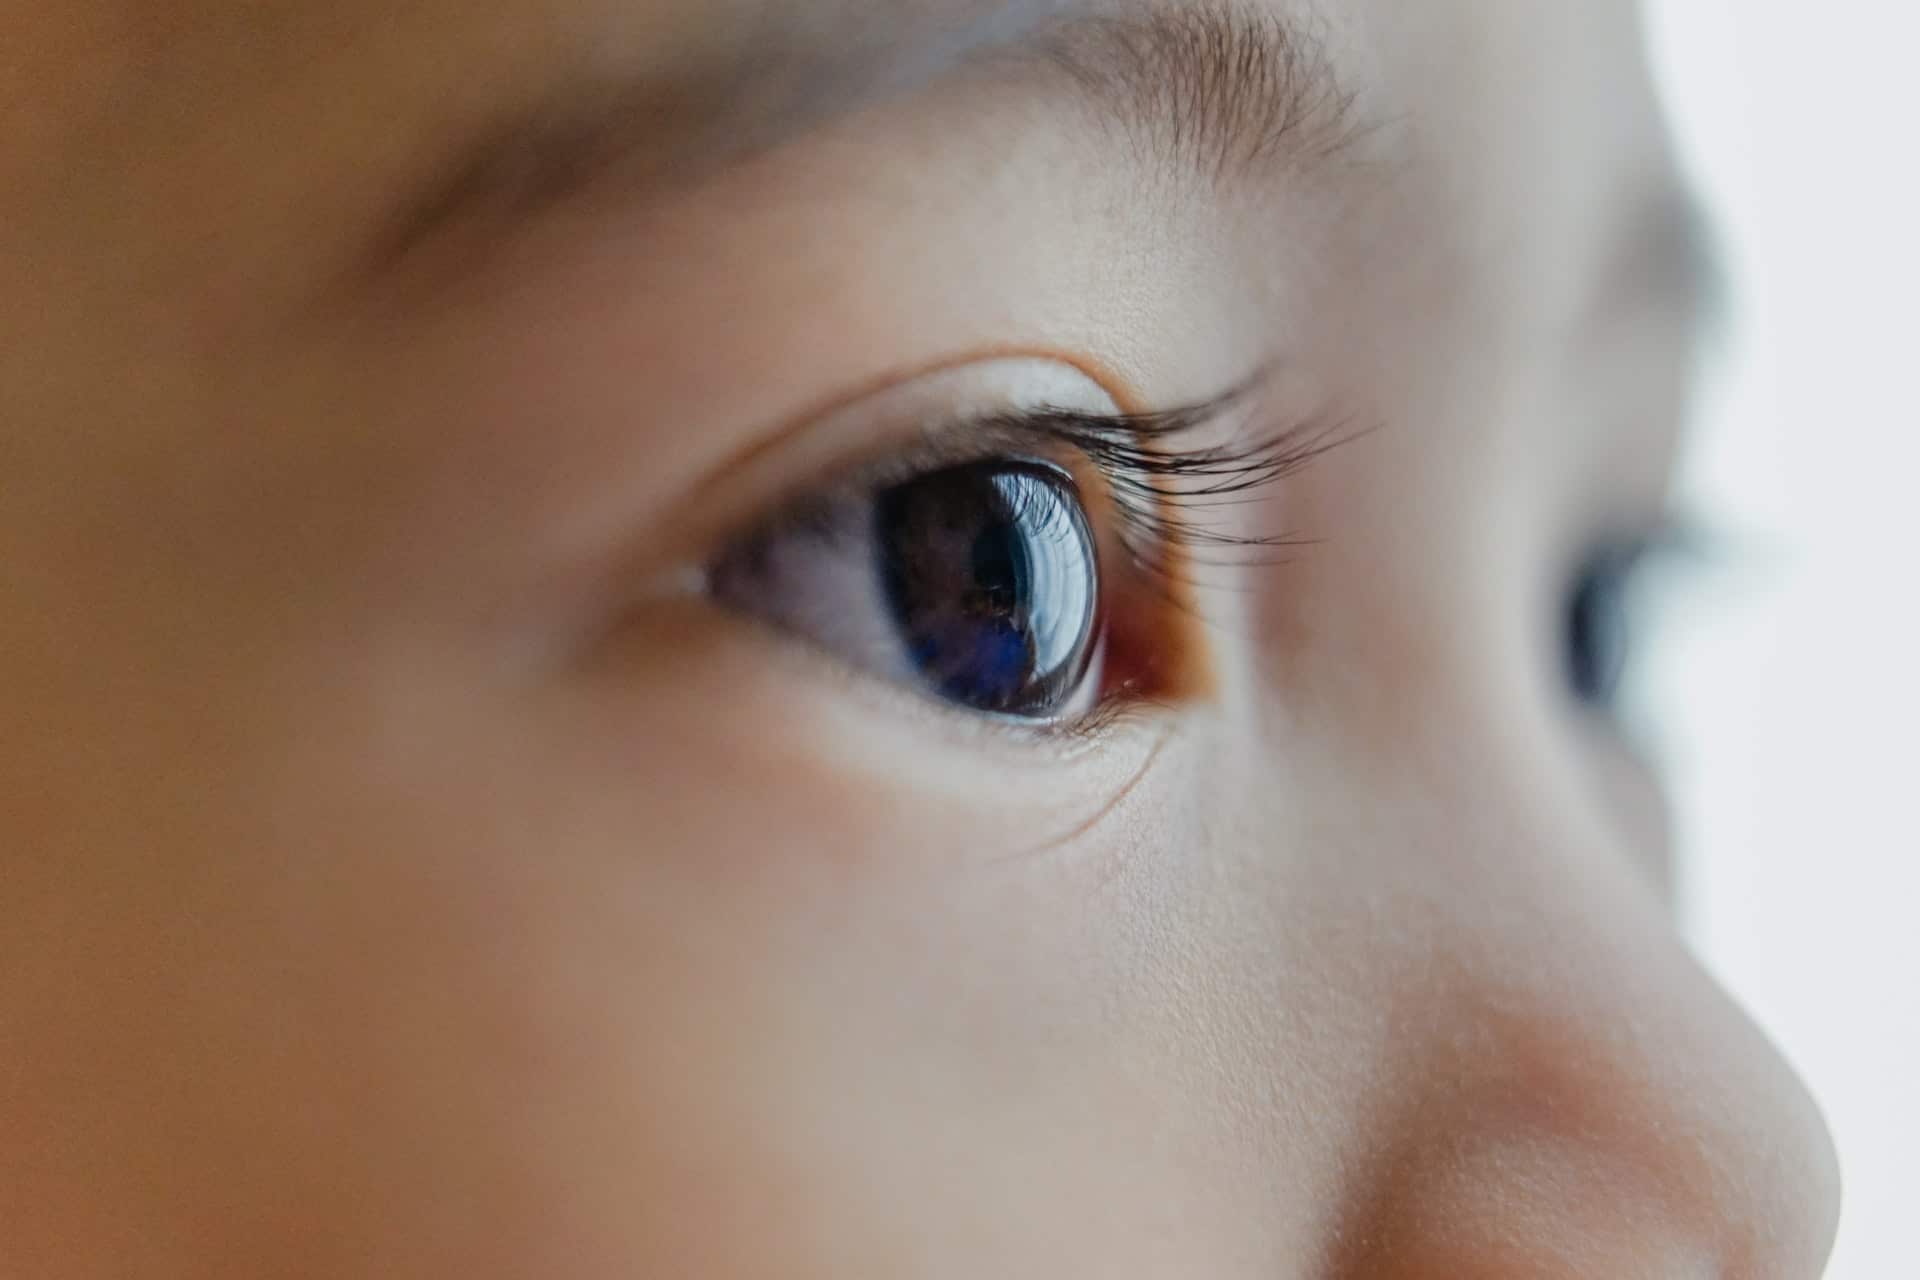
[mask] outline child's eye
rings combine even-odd
[[[1590,558],[1580,572],[1567,601],[1564,622],[1565,673],[1569,688],[1583,705],[1602,711],[1611,711],[1617,703],[1630,656],[1632,587],[1645,556],[1642,548],[1609,549]]]
[[[1101,583],[1096,543],[1079,491],[1067,473],[1043,462],[1000,460],[946,466],[882,486],[819,499],[768,525],[725,553],[710,571],[710,589],[717,600],[809,640],[853,665],[918,688],[969,710],[1039,720],[1060,720],[1087,708],[1095,692],[1101,637]]]

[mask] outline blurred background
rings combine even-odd
[[[1716,219],[1733,284],[1735,320],[1708,387],[1682,505],[1721,536],[1718,563],[1703,573],[1648,686],[1668,749],[1689,863],[1691,924],[1706,959],[1794,1060],[1829,1113],[1847,1177],[1843,1225],[1829,1280],[1897,1280],[1920,1275],[1911,1233],[1920,1192],[1920,603],[1920,146],[1920,7],[1894,0],[1648,0],[1658,66],[1687,161]]]

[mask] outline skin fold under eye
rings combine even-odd
[[[1102,584],[1096,539],[1076,485],[1066,471],[1026,460],[989,460],[935,468],[894,483],[817,500],[789,518],[777,520],[724,554],[710,572],[711,590],[718,601],[801,636],[856,667],[930,693],[962,709],[1035,720],[1067,719],[1088,707],[1097,686],[1102,612]]]

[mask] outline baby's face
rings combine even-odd
[[[66,1],[0,16],[0,823],[0,1273],[37,1276],[726,1277],[1814,1277],[1833,1226],[1834,1164],[1815,1111],[1775,1055],[1688,957],[1669,922],[1660,794],[1612,714],[1626,568],[1659,527],[1699,301],[1694,238],[1644,76],[1632,4],[915,0]]]

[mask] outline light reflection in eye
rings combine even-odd
[[[1029,461],[995,460],[940,467],[893,484],[812,504],[800,516],[773,523],[723,557],[710,576],[718,600],[801,636],[862,669],[908,684],[970,711],[1040,720],[1058,718],[1077,708],[1094,679],[1100,645],[1101,582],[1094,534],[1074,481],[1054,466]]]
[[[1070,479],[1051,469],[1028,464],[983,463],[940,471],[889,489],[875,502],[875,549],[878,571],[910,664],[929,687],[954,702],[983,711],[1028,716],[1054,715],[1075,693],[1085,678],[1095,646],[1100,582],[1092,534]]]

